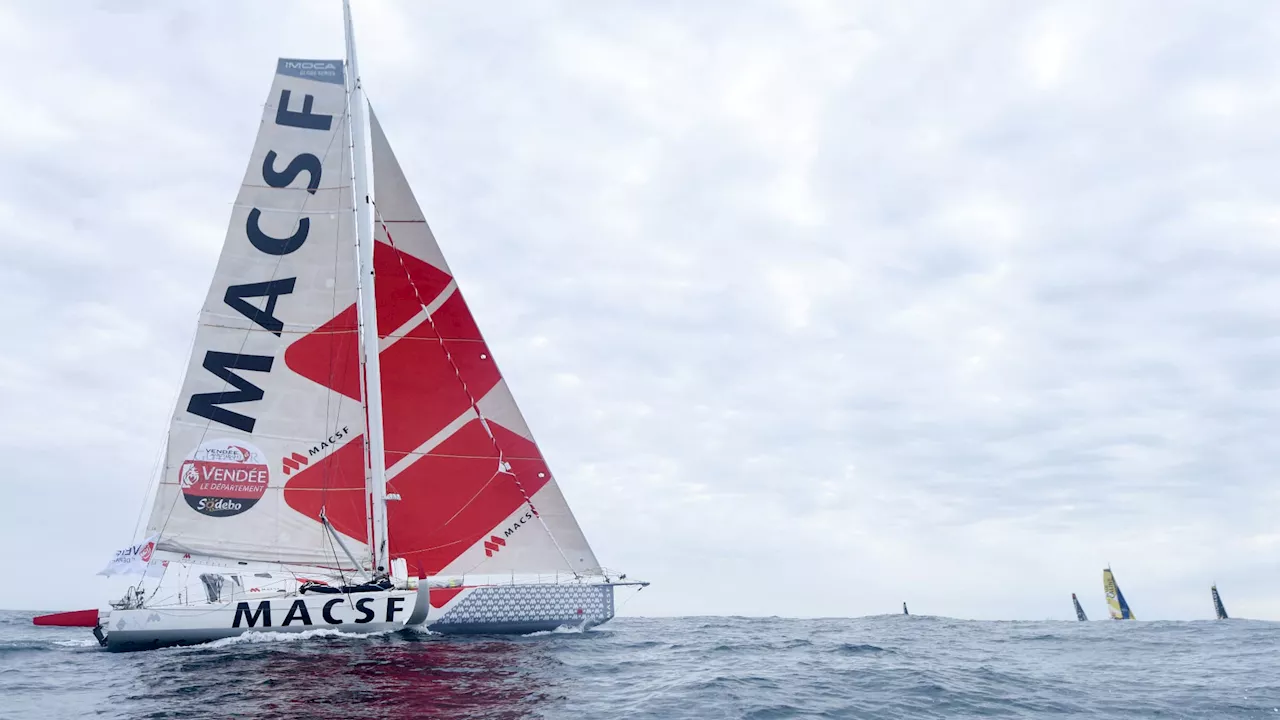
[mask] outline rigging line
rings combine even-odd
[[[500,473],[495,472],[487,482],[452,516],[438,527],[444,528],[466,509],[472,503],[492,484],[493,480],[498,477]],[[437,545],[422,549],[415,552],[429,552],[437,550],[462,543],[462,540],[456,540],[441,545]],[[487,559],[476,562],[462,574],[468,574],[484,563]],[[574,573],[576,578],[577,574],[570,565],[569,570]],[[568,562],[562,551],[561,556]],[[554,536],[551,538],[554,543]]]
[[[155,596],[163,585],[163,581],[168,572],[171,561],[167,561],[162,566],[161,575],[157,583],[150,596],[144,602],[148,602],[154,599]],[[138,584],[140,587],[142,583],[146,578],[146,571],[139,580]]]
[[[646,586],[642,585],[638,585],[632,593],[622,604],[617,607],[617,611],[621,612],[620,611],[643,590]]]
[[[157,493],[162,482],[167,463],[169,427],[167,422],[162,430],[163,440],[152,467],[147,486],[139,510],[132,533],[131,539],[136,539],[142,524],[144,515],[151,505],[148,501],[152,495],[153,487]],[[189,361],[194,349],[199,327],[199,317],[197,313],[197,323],[190,336],[187,355],[188,361],[181,366],[181,370],[169,407],[176,407],[178,400],[181,396],[183,381]]]
[[[328,419],[334,397],[337,393],[333,388],[335,384],[337,343],[331,341],[329,345],[330,349],[328,382],[326,386],[326,398],[325,418]],[[321,479],[321,513],[327,508],[327,496],[331,479],[334,472],[333,463],[323,462],[328,456],[320,460],[325,465]],[[338,278],[338,269],[341,264],[341,231],[342,225],[341,220],[334,227],[334,255],[333,259],[334,277]],[[354,156],[353,152],[343,154],[340,161],[339,174],[344,178],[353,174]],[[331,301],[330,316],[336,318],[338,314],[338,284],[335,280]],[[345,115],[343,121],[347,128],[346,135],[350,135],[351,118],[350,113],[350,94],[346,92]],[[322,527],[322,535],[328,542],[336,564],[341,566],[331,539]],[[334,418],[333,430],[336,431],[341,424],[339,420],[343,403],[340,403]],[[350,187],[348,192],[354,204],[354,188]],[[347,167],[346,160],[350,157],[353,161],[351,167]],[[349,143],[350,148],[354,149],[353,144]],[[331,455],[334,448],[330,448]]]
[[[180,487],[171,502],[163,523],[159,529],[157,535],[162,538],[177,506],[178,501],[182,495]],[[210,418],[206,420],[199,439],[196,445],[197,449],[205,442],[213,422]],[[308,194],[302,197],[303,201],[295,217],[295,223],[299,221],[309,203],[315,196]],[[285,255],[281,255],[276,257],[269,280],[276,280]],[[324,153],[324,159],[330,157],[340,133],[336,131],[331,138],[329,144]],[[242,353],[250,337],[252,337],[252,332],[246,330],[237,355]],[[226,392],[230,381],[224,380],[220,392]],[[200,323],[198,318],[195,339],[192,346],[199,338]],[[168,463],[166,458],[165,472],[167,475]],[[202,304],[200,313],[203,314],[204,309]],[[164,483],[162,476],[160,483],[162,487]],[[257,147],[257,137],[253,146]],[[179,401],[181,397],[181,388],[179,394]],[[168,452],[168,448],[166,448],[166,457]],[[249,167],[252,168],[252,160]],[[224,240],[224,252],[226,243]],[[269,106],[269,101],[265,106]],[[175,402],[175,412],[177,404]]]
[[[449,519],[440,524],[441,528],[445,527],[455,519],[471,505],[493,482],[501,473],[495,471],[491,478],[485,482],[467,502],[462,505]]]
[[[559,554],[575,577],[579,575],[534,503],[517,475],[511,471],[496,437],[489,426],[488,421],[478,406],[478,400],[474,397],[435,323],[428,304],[422,296],[412,275],[408,270],[403,258],[403,254],[396,245],[387,225],[377,208],[376,200],[374,204],[374,214],[386,237],[415,296],[426,315],[426,319],[429,324],[472,407],[476,413],[497,454],[498,468],[494,476],[505,474],[510,476],[533,514],[537,518]],[[461,297],[461,288],[455,288],[455,292]]]
[[[342,566],[340,558],[337,555],[338,550],[333,540],[332,534],[326,530],[329,530],[322,523],[321,530],[330,550],[334,557],[337,570],[340,580],[344,586],[349,584],[346,577],[346,573]],[[322,505],[321,512],[325,513],[325,506]]]

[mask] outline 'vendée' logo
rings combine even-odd
[[[236,515],[249,509],[261,498],[269,484],[269,470],[262,453],[255,447],[241,440],[215,440],[203,443],[179,468],[179,484],[188,505],[198,512],[213,517],[226,517]]]

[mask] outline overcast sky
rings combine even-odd
[[[360,60],[371,100],[509,383],[601,562],[655,584],[624,606],[623,614],[860,615],[899,611],[988,619],[1069,619],[1074,591],[1094,618],[1105,616],[1099,571],[1109,562],[1140,619],[1212,618],[1208,586],[1216,580],[1232,615],[1280,620],[1280,4],[1264,2],[546,2],[494,3],[357,1]],[[116,588],[93,574],[132,537],[278,57],[342,57],[340,2],[60,2],[21,0],[0,4],[0,61],[6,77],[0,132],[0,450],[5,458],[0,539],[9,556],[0,607],[57,609],[102,606]]]

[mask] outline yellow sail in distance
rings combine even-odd
[[[1111,618],[1117,620],[1129,620],[1136,619],[1129,607],[1115,580],[1114,576],[1109,567],[1103,570],[1103,583],[1108,607]]]

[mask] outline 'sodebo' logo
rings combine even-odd
[[[269,484],[269,471],[263,454],[254,446],[241,440],[223,440],[205,441],[179,468],[179,484],[188,505],[198,512],[213,517],[227,517],[239,514],[249,509],[261,498]]]

